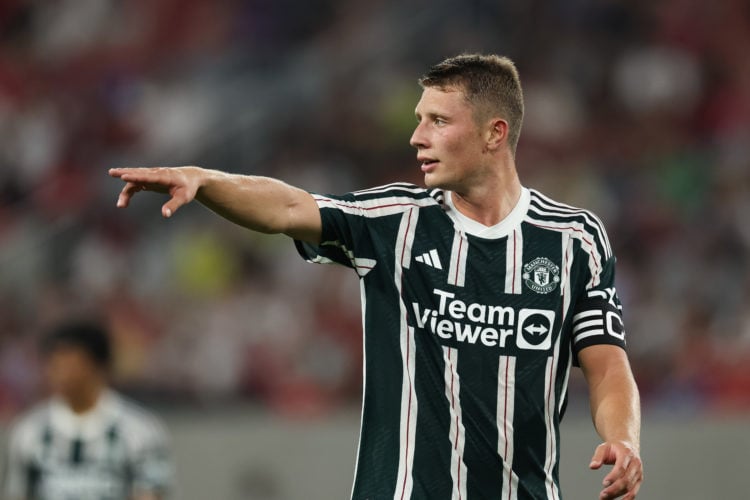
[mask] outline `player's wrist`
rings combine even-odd
[[[640,445],[638,441],[631,438],[618,438],[608,439],[602,444],[618,445],[632,451],[636,454],[639,454],[640,450]]]
[[[217,171],[211,170],[196,166],[191,166],[187,167],[184,167],[186,176],[189,178],[188,183],[194,186],[196,197],[200,202],[205,195],[206,191],[210,191],[212,186],[216,185],[218,178],[227,175]]]

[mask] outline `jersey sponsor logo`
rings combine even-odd
[[[551,334],[554,323],[555,315],[554,311],[535,309],[521,309],[519,312],[519,320],[517,339],[517,344],[519,348],[533,350],[548,350],[551,346]]]
[[[539,257],[524,265],[522,276],[527,287],[536,292],[542,294],[546,294],[552,292],[557,286],[560,280],[560,271],[558,266],[548,258],[544,257]]]
[[[431,250],[415,257],[415,260],[420,263],[425,264],[431,267],[442,270],[443,268],[438,254],[436,249],[431,249]]]
[[[122,480],[118,482],[113,472],[94,466],[83,466],[79,467],[63,467],[47,471],[40,487],[42,494],[42,498],[73,498],[87,500],[118,498],[123,497]]]
[[[551,346],[552,331],[555,320],[555,312],[547,310],[523,308],[516,310],[515,307],[469,303],[457,298],[454,293],[435,288],[433,292],[437,299],[437,308],[431,309],[413,301],[412,308],[417,328],[429,331],[441,339],[471,344],[479,344],[489,347],[510,348],[509,337],[515,336],[515,344],[517,348],[525,350],[548,350]]]

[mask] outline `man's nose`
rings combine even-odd
[[[427,146],[427,140],[425,136],[423,128],[420,122],[416,127],[410,139],[410,145],[418,149],[421,149]]]

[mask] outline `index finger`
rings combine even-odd
[[[139,179],[154,178],[155,175],[160,175],[164,168],[158,167],[120,167],[118,168],[110,168],[108,172],[110,176],[123,179],[124,180],[134,180]]]
[[[139,184],[152,191],[163,192],[167,192],[168,188],[178,182],[179,178],[174,175],[174,169],[165,167],[150,167],[142,168],[124,168],[110,169],[110,175],[126,182]]]
[[[110,176],[118,178],[126,174],[131,171],[136,170],[136,168],[130,167],[118,167],[114,168],[111,168],[107,171]]]

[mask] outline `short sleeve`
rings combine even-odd
[[[423,188],[407,183],[395,183],[337,196],[312,194],[320,210],[322,228],[320,244],[314,245],[299,241],[294,241],[301,256],[310,262],[319,263],[335,263],[354,269],[360,278],[366,275],[387,255],[393,255],[395,242],[398,237],[399,227],[405,213],[425,208],[432,209],[440,207],[439,190],[428,191]]]
[[[295,240],[296,247],[301,256],[309,262],[328,264],[338,264],[354,269],[361,278],[365,275],[376,265],[376,260],[362,250],[365,242],[370,240],[368,226],[374,217],[372,204],[365,203],[352,192],[341,196],[323,195],[313,195],[320,209],[322,228],[321,244],[317,245]]]
[[[365,231],[362,226],[364,221],[362,208],[353,194],[338,196],[327,195],[323,196],[313,194],[320,210],[322,229],[321,242],[318,246],[295,240],[299,253],[307,260],[318,263],[334,263],[350,267],[354,266],[351,258],[355,240]]]
[[[622,306],[615,287],[615,257],[611,256],[595,267],[596,271],[578,298],[573,312],[572,333],[572,345],[577,365],[577,354],[583,349],[593,345],[606,344],[619,346],[625,348],[626,342],[622,311]]]

